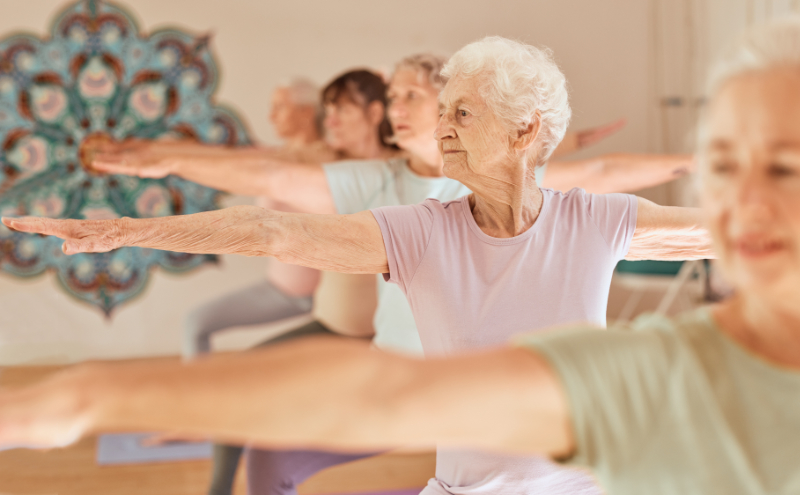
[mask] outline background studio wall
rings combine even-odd
[[[198,34],[213,33],[212,47],[223,72],[217,100],[238,109],[259,142],[277,143],[266,116],[272,88],[293,76],[306,76],[321,84],[346,69],[365,66],[390,71],[396,61],[406,55],[424,51],[449,54],[469,42],[489,34],[501,35],[552,48],[569,81],[574,112],[573,128],[592,126],[625,117],[629,123],[622,132],[581,154],[587,156],[613,151],[648,152],[685,150],[701,90],[704,65],[731,35],[749,23],[798,9],[794,0],[606,0],[602,2],[591,0],[385,0],[291,1],[229,0],[129,0],[120,3],[135,14],[143,30],[173,25]],[[179,353],[183,318],[190,309],[225,292],[262,278],[264,260],[225,256],[219,266],[204,268],[185,275],[154,273],[149,287],[138,299],[119,308],[109,321],[95,309],[69,299],[50,275],[24,281],[0,273],[0,365]],[[1,1],[0,36],[24,30],[41,36],[48,31],[52,16],[65,5],[61,0]],[[680,196],[668,186],[645,193],[661,203],[677,202]]]

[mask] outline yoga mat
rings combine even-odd
[[[98,465],[111,465],[168,462],[207,459],[212,456],[212,447],[210,442],[171,442],[152,446],[143,444],[148,438],[154,437],[154,433],[128,433],[126,434],[110,434],[102,435],[98,438],[96,458]]]

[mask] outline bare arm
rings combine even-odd
[[[627,122],[624,118],[617,121],[597,127],[579,130],[580,131],[568,131],[551,156],[552,159],[571,154],[605,139],[617,132],[625,126]]]
[[[617,154],[610,154],[591,159],[570,161],[550,161],[542,186],[563,191],[578,187],[592,193],[632,192],[674,180],[694,170],[694,161],[691,155],[618,154]]]
[[[251,353],[213,357],[189,364],[165,363],[96,364],[79,367],[24,390],[0,392],[0,446],[21,445],[45,447],[68,444],[89,433],[112,431],[163,431],[190,438],[207,437],[234,443],[252,442],[268,447],[323,448],[368,450],[407,445],[452,445],[561,456],[574,450],[565,397],[550,367],[533,352],[519,349],[504,349],[472,356],[419,362],[369,349],[367,344],[328,338],[298,341]]]
[[[18,231],[56,236],[66,240],[62,248],[66,254],[89,252],[105,252],[124,246],[132,246],[199,254],[238,254],[248,256],[273,256],[284,262],[324,270],[351,273],[388,273],[388,263],[380,227],[371,212],[367,211],[352,215],[325,215],[284,213],[251,206],[239,206],[216,211],[187,215],[145,219],[85,220],[59,220],[33,217],[17,218],[3,218],[3,224]]]
[[[638,208],[636,228],[626,260],[680,260],[711,259],[716,257],[713,251],[710,235],[704,226],[702,221],[701,210],[697,208],[671,207],[661,206],[642,198],[638,198]]]
[[[300,211],[312,213],[335,213],[335,207],[325,174],[320,164],[334,159],[334,155],[324,150],[288,153],[274,148],[255,147],[235,148],[183,141],[176,142],[138,141],[102,144],[94,151],[92,165],[95,169],[108,173],[154,178],[164,177],[171,174],[211,187],[236,194],[255,196],[264,196],[289,205]]]

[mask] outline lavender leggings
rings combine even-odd
[[[297,495],[296,486],[314,474],[328,467],[376,455],[380,452],[357,454],[342,454],[319,451],[297,450],[287,450],[273,451],[257,449],[247,449],[246,458],[248,478],[248,495]],[[239,461],[244,450],[241,446],[214,445],[214,468],[209,495],[230,495]],[[260,347],[304,336],[327,334],[334,334],[319,322],[313,321],[308,324],[259,345]]]
[[[346,454],[340,454],[329,452],[299,450],[295,451],[270,451],[255,449],[249,449],[246,454],[246,461],[248,477],[248,495],[297,495],[297,486],[308,478],[325,468],[376,455],[378,453]]]

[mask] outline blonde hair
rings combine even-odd
[[[442,71],[447,59],[444,57],[428,53],[417,54],[404,58],[395,65],[395,72],[404,69],[410,69],[417,72],[434,88],[438,91],[442,91],[448,79],[442,75]]]

